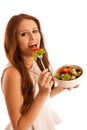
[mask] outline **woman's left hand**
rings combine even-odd
[[[77,85],[76,86],[67,88],[67,90],[71,91],[70,90],[80,87],[79,86],[79,84]]]
[[[73,87],[65,88],[59,84],[57,85],[59,86],[54,87],[51,91],[50,96],[52,97],[64,91],[64,90],[68,90],[71,91],[71,90],[79,87],[79,85],[77,85]]]

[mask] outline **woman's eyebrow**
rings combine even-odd
[[[27,31],[30,31],[26,29],[24,29],[19,31],[17,32],[19,33]],[[31,28],[33,29],[31,30],[38,29],[38,27],[33,27],[35,28]]]

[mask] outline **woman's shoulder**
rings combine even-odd
[[[20,74],[16,67],[15,68],[12,64],[8,63],[5,67],[2,74],[2,78],[5,74],[7,77],[13,77],[20,76]]]
[[[11,66],[7,68],[3,71],[3,74],[7,76],[8,77],[15,77],[16,79],[16,76],[20,76],[20,74],[18,70],[13,66]]]
[[[10,65],[9,66],[7,65],[4,70],[1,78],[1,85],[3,89],[3,86],[8,86],[9,84],[9,87],[13,85],[11,84],[17,84],[15,83],[19,84],[17,83],[21,84],[21,76],[19,72],[14,66]]]

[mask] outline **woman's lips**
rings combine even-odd
[[[34,43],[30,45],[29,44],[29,48],[37,47],[37,45],[38,44]]]

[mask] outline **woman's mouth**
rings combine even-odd
[[[36,42],[35,44],[29,45],[29,48],[37,47],[37,46]]]

